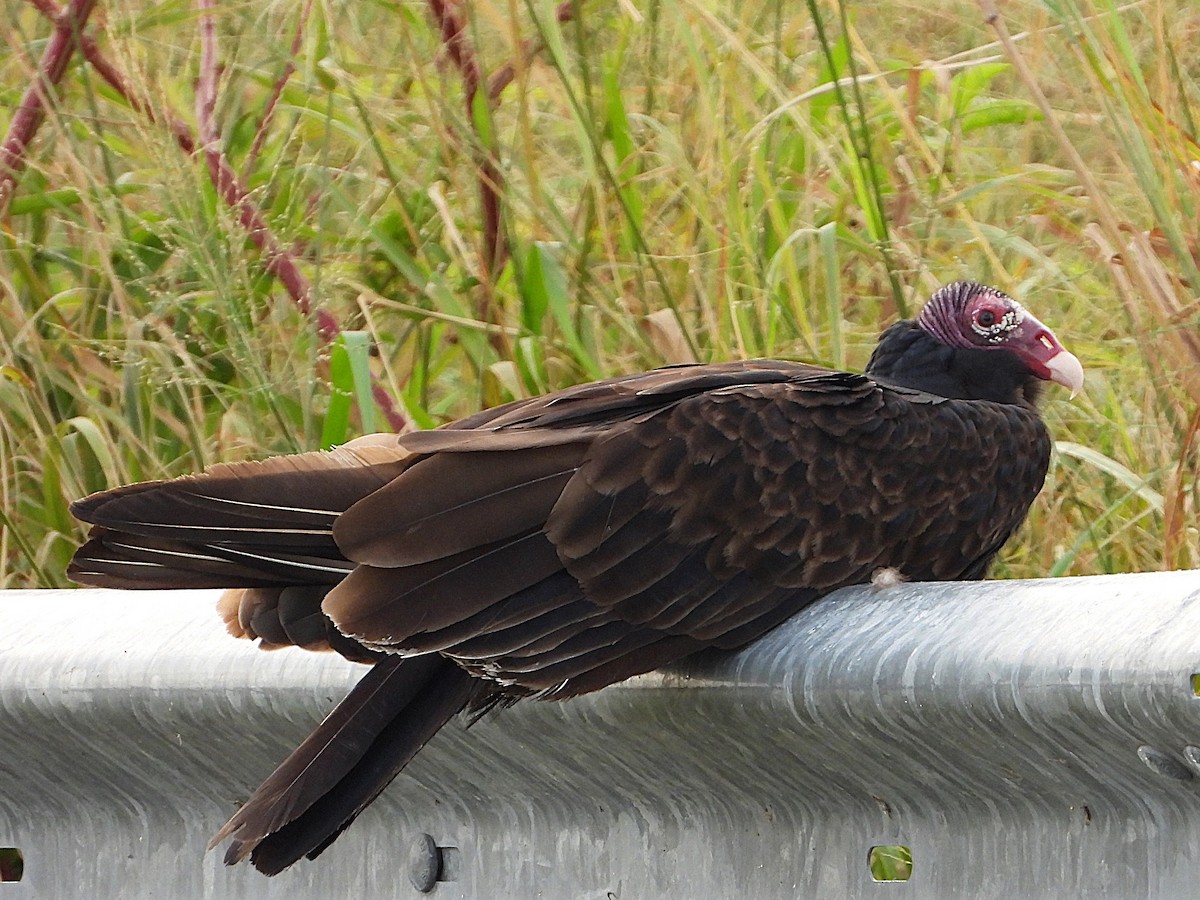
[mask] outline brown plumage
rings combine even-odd
[[[308,739],[268,779],[213,839],[232,837],[227,863],[247,857],[268,875],[322,851],[453,714],[518,697],[560,699],[592,691],[707,647],[734,649],[754,639],[824,594],[887,570],[909,580],[977,579],[1022,520],[1045,478],[1050,440],[1034,406],[1041,383],[1050,379],[1079,390],[1083,369],[1042,324],[994,289],[959,282],[936,293],[916,322],[900,322],[884,333],[864,376],[776,360],[679,367],[620,377],[493,409],[430,432],[364,438],[337,450],[213,468],[201,475],[116,489],[78,502],[72,510],[94,528],[69,569],[76,581],[111,587],[230,587],[220,607],[232,633],[275,645],[330,649],[375,666]]]

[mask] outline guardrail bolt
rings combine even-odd
[[[415,840],[411,850],[409,872],[410,883],[420,892],[428,893],[434,889],[442,871],[442,852],[431,835],[422,832]]]

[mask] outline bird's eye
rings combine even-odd
[[[995,313],[991,310],[985,309],[978,312],[976,316],[976,320],[977,324],[985,328],[990,328],[996,323],[997,319]]]

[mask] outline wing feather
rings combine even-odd
[[[581,460],[586,444],[537,446],[518,452],[459,452],[434,455],[420,460],[385,486],[363,497],[347,510],[336,522],[333,533],[341,550],[354,561],[377,567],[412,566],[482,547],[541,526]]]
[[[387,568],[360,565],[325,597],[324,610],[342,632],[369,645],[403,647],[411,637],[443,629],[540,582],[562,568],[554,548],[540,532],[534,531],[480,548],[474,548],[445,558],[410,566]]]
[[[564,571],[560,570],[541,581],[448,626],[408,637],[398,648],[406,653],[445,652],[458,654],[465,643],[482,637],[503,640],[507,634],[520,633],[528,634],[542,627],[540,624],[528,625],[549,614],[571,609],[573,603],[589,603],[583,599],[577,581]],[[586,614],[584,610],[565,612],[568,617]]]
[[[90,496],[71,505],[73,515],[93,525],[89,541],[77,552],[67,572],[73,580],[105,587],[251,587],[285,583],[337,582],[350,570],[333,538],[333,524],[344,509],[390,482],[410,464],[413,455],[401,447],[365,444],[333,451],[272,458],[266,461],[217,465],[201,474],[169,481],[137,484]]]
[[[1016,527],[1044,478],[1049,439],[1033,409],[959,401],[929,402],[910,391],[890,389],[861,376],[830,375],[791,382],[732,387],[682,400],[661,414],[625,423],[595,443],[551,514],[546,531],[593,603],[616,610],[627,621],[727,646],[729,634],[755,635],[830,589],[867,580],[877,567],[899,567],[910,578],[954,578],[970,571]],[[614,528],[606,527],[604,510],[634,510]],[[1016,466],[1003,484],[992,479],[1003,458]]]
[[[461,660],[495,663],[504,657],[520,653],[523,649],[539,645],[550,636],[557,636],[560,640],[593,625],[600,625],[618,618],[609,611],[600,609],[586,599],[579,599],[564,604],[532,619],[504,628],[481,632],[450,647],[447,652]],[[504,674],[511,674],[505,669]]]
[[[290,546],[302,546],[311,538],[322,547],[335,518],[356,501],[384,486],[407,467],[411,454],[404,449],[366,448],[358,451],[342,448],[334,451],[275,457],[263,461],[216,465],[200,474],[163,482],[147,482],[92,495],[71,505],[72,514],[83,521],[126,532],[202,542],[238,539],[241,532],[252,532],[259,543],[277,538]]]

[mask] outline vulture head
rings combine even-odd
[[[1083,386],[1083,368],[1076,356],[1065,350],[1052,331],[1010,297],[997,289],[972,282],[957,282],[942,287],[930,299],[915,321],[898,322],[883,333],[866,370],[872,377],[951,399],[980,399],[1003,403],[1035,404],[1043,384],[1049,380],[1069,388],[1072,398]]]

